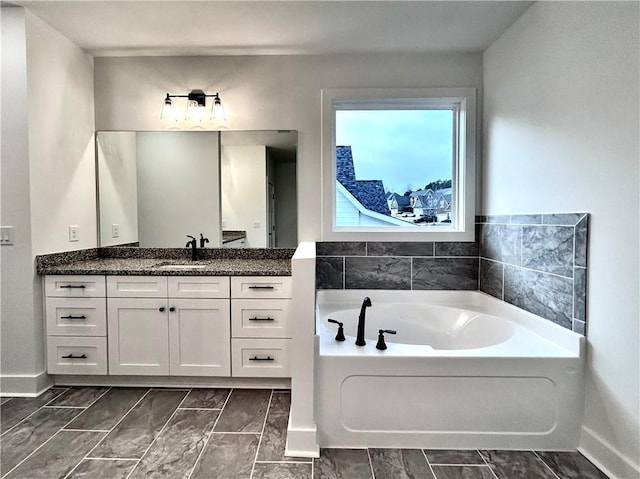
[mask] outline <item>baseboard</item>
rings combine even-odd
[[[290,416],[289,420],[285,450],[285,456],[296,457],[301,457],[316,458],[320,457],[320,450],[317,438],[317,428],[297,428],[292,426]]]
[[[636,464],[629,458],[619,452],[608,442],[588,427],[584,426],[582,428],[581,443],[577,450],[581,453],[602,471],[611,479],[640,479],[640,464]]]
[[[77,375],[53,375],[52,378],[55,384],[61,386],[102,386],[125,387],[162,387],[185,388],[217,388],[290,389],[291,383],[290,378],[252,378],[210,377],[206,376],[198,377],[168,376],[129,376],[95,375],[91,376]]]
[[[37,397],[53,385],[53,381],[46,371],[33,375],[0,375],[0,397]]]

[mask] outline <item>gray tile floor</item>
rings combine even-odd
[[[292,458],[283,456],[290,405],[290,392],[277,390],[206,389],[106,388],[97,387],[67,388],[55,387],[36,398],[3,398],[0,403],[0,476],[4,478],[66,478],[117,479],[121,478],[266,479],[534,479],[607,479],[604,475],[577,452],[563,452],[391,449],[323,449],[319,459]]]

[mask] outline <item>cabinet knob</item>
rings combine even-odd
[[[171,312],[175,312],[176,308],[174,307],[170,307],[169,310]]]
[[[159,310],[160,312],[164,312],[166,308],[164,307],[160,307]]]

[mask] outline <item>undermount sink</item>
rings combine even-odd
[[[164,270],[180,270],[201,269],[208,266],[205,264],[197,264],[199,263],[191,264],[170,264],[163,263],[156,265],[156,268]]]

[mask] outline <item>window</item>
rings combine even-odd
[[[323,90],[323,240],[389,240],[470,241],[474,240],[475,190],[475,89],[455,88],[451,89],[393,89]]]

